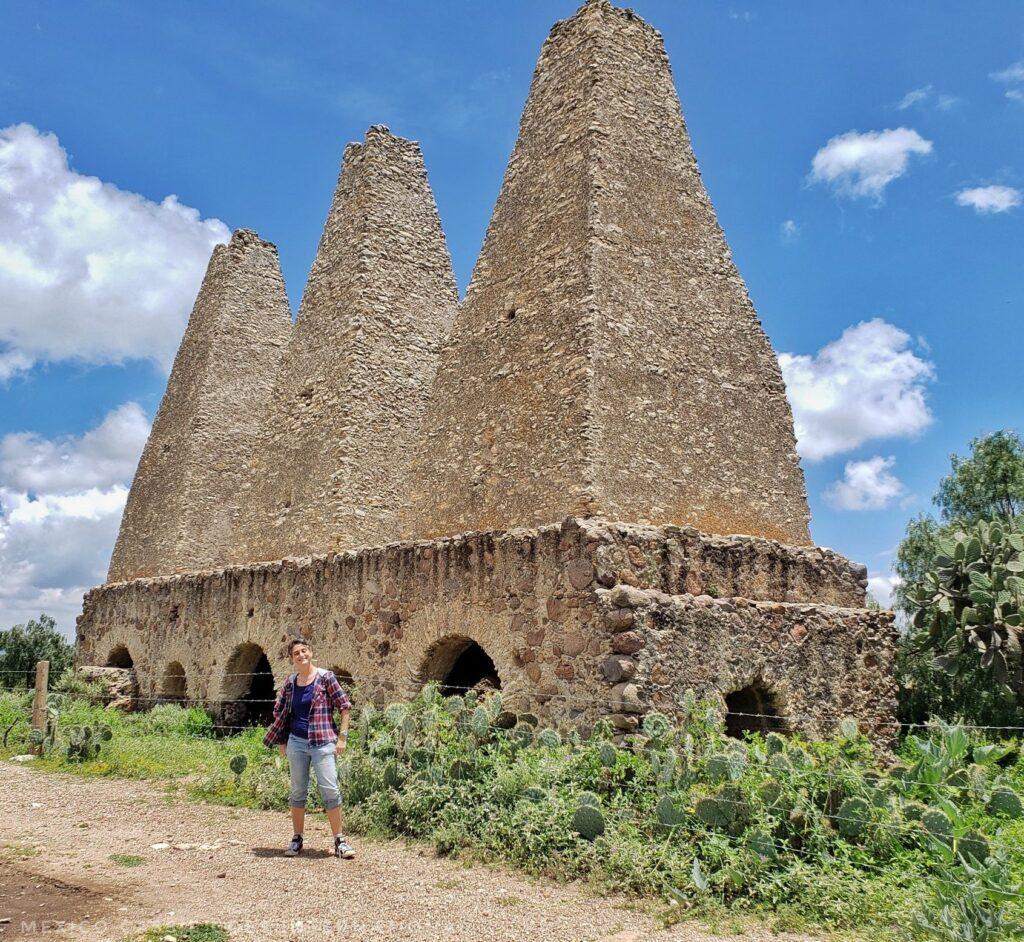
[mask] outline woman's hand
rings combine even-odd
[[[347,746],[347,739],[343,737],[339,737],[336,742],[335,747],[335,751],[336,755],[340,755],[346,750]]]

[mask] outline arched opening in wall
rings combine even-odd
[[[229,659],[225,670],[222,700],[220,706],[220,720],[225,727],[241,727],[269,725],[272,720],[276,692],[272,670],[265,653],[259,645],[247,642],[238,646]],[[225,729],[229,735],[233,730]]]
[[[787,732],[788,726],[782,713],[781,704],[776,694],[768,687],[760,682],[756,682],[726,695],[725,731],[727,735],[736,738],[742,738],[747,732]]]
[[[479,644],[468,637],[456,635],[441,639],[428,649],[419,672],[420,683],[425,684],[430,681],[439,681],[442,695],[463,694],[470,688],[481,690],[501,688],[501,682],[493,660]]]
[[[179,662],[175,661],[170,663],[166,668],[163,675],[159,692],[160,699],[166,701],[185,701],[187,692],[187,682],[184,666]]]
[[[134,665],[132,656],[125,645],[119,644],[114,647],[109,654],[105,666],[126,669],[133,668]]]

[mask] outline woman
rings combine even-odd
[[[297,672],[288,677],[277,696],[273,712],[273,722],[263,739],[268,748],[275,745],[288,760],[290,771],[290,808],[294,834],[284,856],[295,857],[302,852],[306,801],[309,785],[310,765],[314,770],[323,804],[334,836],[334,856],[350,860],[356,853],[341,834],[341,803],[337,777],[336,756],[344,752],[347,742],[351,702],[332,671],[314,667],[310,645],[299,637],[288,644],[288,655]],[[341,713],[341,730],[334,723],[334,709]]]

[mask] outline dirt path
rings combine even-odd
[[[0,920],[0,939],[115,940],[154,925],[209,921],[227,926],[232,942],[346,938],[358,942],[441,940],[448,942],[551,942],[567,940],[710,942],[718,938],[691,924],[662,929],[656,919],[632,909],[625,900],[593,896],[581,887],[551,885],[497,869],[438,859],[427,850],[395,842],[357,841],[358,859],[342,862],[327,856],[328,834],[322,822],[307,828],[308,853],[292,861],[279,856],[288,828],[282,814],[223,808],[174,800],[152,784],[119,780],[95,781],[37,771],[5,762],[0,765]],[[111,860],[111,854],[137,855],[145,861],[130,868]],[[780,937],[747,931],[744,940]]]

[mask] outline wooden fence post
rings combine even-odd
[[[32,729],[41,731],[45,736],[47,721],[47,699],[49,664],[48,660],[38,661],[36,666],[35,689],[32,714]],[[42,755],[42,745],[36,747],[36,752]]]

